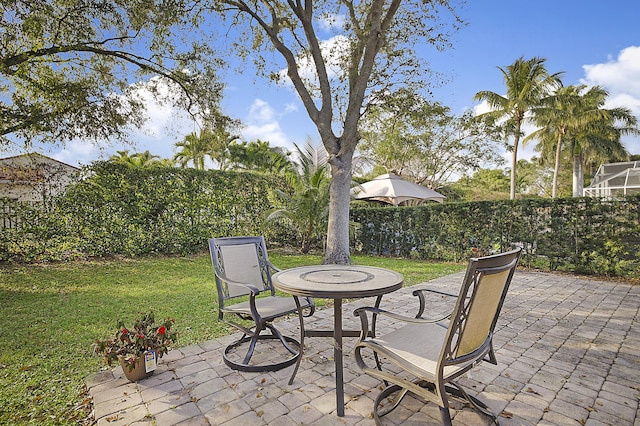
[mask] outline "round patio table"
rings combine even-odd
[[[401,288],[403,283],[403,276],[397,272],[377,267],[354,265],[320,265],[293,268],[276,273],[272,278],[275,288],[292,295],[334,299],[334,325],[333,330],[304,330],[301,336],[315,337],[332,336],[334,340],[334,357],[336,376],[336,407],[338,416],[344,416],[344,400],[343,357],[342,340],[343,336],[358,336],[360,331],[343,330],[342,319],[342,299],[377,296],[376,306],[379,305],[382,295],[392,292]],[[292,383],[300,364],[302,354],[298,359],[297,363],[289,383]],[[302,340],[299,349],[303,351],[304,342]]]

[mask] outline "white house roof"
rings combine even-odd
[[[28,165],[33,165],[34,163],[49,162],[58,164],[75,170],[79,170],[79,168],[44,155],[36,152],[32,152],[34,153],[29,153],[6,157],[4,158],[0,158],[0,164],[6,164],[19,166]]]

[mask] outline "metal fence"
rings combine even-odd
[[[0,229],[19,229],[22,225],[25,218],[32,216],[34,212],[41,211],[43,207],[42,203],[27,201],[21,201],[5,198],[0,198]],[[28,210],[31,214],[25,214]]]

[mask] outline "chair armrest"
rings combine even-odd
[[[269,268],[273,271],[271,272],[280,272],[281,270],[281,269],[277,267],[270,262],[268,262],[268,264]]]
[[[315,306],[314,299],[311,297],[301,297],[306,300],[309,305],[309,310],[308,314],[302,316],[307,317],[308,317],[312,316],[315,312]],[[268,262],[268,265],[271,270],[271,272],[279,272],[282,270],[281,269],[277,267],[270,262]],[[298,296],[293,296],[296,297]]]
[[[360,340],[364,339],[365,337],[369,335],[369,322],[366,312],[372,313],[375,316],[380,315],[389,317],[406,323],[429,324],[437,323],[449,317],[449,315],[443,318],[430,320],[419,318],[414,318],[408,317],[373,307],[361,307],[354,310],[354,316],[360,317],[361,323],[361,333]]]
[[[221,280],[226,283],[229,288],[238,287],[242,290],[249,290],[252,295],[256,295],[262,292],[258,288],[253,285],[232,280],[228,278],[222,273],[215,269],[215,275]]]
[[[426,288],[422,288],[424,289],[417,289],[413,291],[413,294],[416,295],[416,293],[423,292],[427,292],[434,293],[446,296],[454,297],[458,297],[458,295],[456,294],[449,293],[440,291],[438,290]]]
[[[354,310],[354,316],[362,317],[367,315],[362,315],[363,312],[371,312],[372,314],[386,316],[391,318],[409,323],[433,323],[441,321],[443,319],[433,319],[435,320],[428,319],[407,317],[402,315],[396,314],[392,312],[386,311],[382,309],[373,307],[361,307]]]
[[[418,312],[414,318],[421,318],[426,308],[426,298],[424,294],[426,292],[433,293],[445,296],[453,297],[457,297],[457,295],[426,288],[422,289],[416,289],[411,293],[419,298],[419,307]]]

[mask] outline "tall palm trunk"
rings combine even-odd
[[[557,198],[558,186],[558,179],[560,164],[562,144],[564,129],[561,129],[558,135],[558,139],[556,149],[555,161],[554,168],[553,181],[552,194],[552,198]]]
[[[516,184],[517,162],[517,158],[519,142],[520,137],[521,123],[519,120],[516,125],[516,130],[514,138],[514,142],[512,154],[512,165],[510,178],[510,199],[515,199],[516,195]]]
[[[510,179],[510,199],[515,199],[516,193],[516,174],[517,160],[518,140],[517,136],[513,147],[512,158],[512,165]]]
[[[583,184],[584,180],[582,163],[583,165],[583,155],[581,151],[579,154],[574,154],[573,175],[573,197],[583,197]]]

